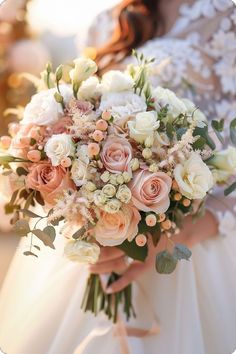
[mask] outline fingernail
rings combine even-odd
[[[106,293],[108,294],[112,294],[113,293],[113,289],[111,287],[107,287],[109,288],[106,288]]]

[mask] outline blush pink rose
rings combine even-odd
[[[105,168],[110,172],[114,173],[118,173],[122,172],[130,170],[129,169],[129,164],[132,158],[132,147],[130,144],[127,139],[119,137],[111,137],[107,139],[107,140],[104,144],[101,153],[101,158]]]
[[[101,211],[99,219],[94,229],[96,239],[101,245],[106,246],[114,246],[122,244],[125,240],[132,241],[138,232],[138,223],[140,222],[141,218],[139,211],[132,205],[125,205],[116,213],[108,213],[104,211]]]
[[[71,118],[67,116],[60,118],[52,127],[52,135],[67,133],[69,133],[69,129],[73,124],[73,122]]]
[[[64,190],[75,189],[75,185],[70,178],[69,173],[66,169],[61,166],[54,167],[50,163],[46,162],[45,163],[33,164],[31,168],[29,169],[29,173],[26,178],[26,187],[32,189],[36,190],[40,192],[43,198],[48,204],[53,205],[56,203],[56,199],[58,199],[62,194]]]
[[[130,182],[129,187],[132,193],[132,200],[134,205],[140,210],[147,212],[152,211],[158,214],[163,213],[168,209],[170,204],[169,195],[172,183],[172,179],[164,172],[160,172],[152,173],[147,170],[141,170],[135,173],[134,172],[133,180]]]

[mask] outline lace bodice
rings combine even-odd
[[[148,57],[152,57],[156,59],[153,65],[153,74],[152,78],[153,84],[171,88],[180,96],[189,98],[195,102],[196,106],[203,110],[209,119],[224,118],[226,122],[226,129],[231,118],[236,117],[236,6],[232,0],[196,0],[192,5],[184,4],[180,7],[178,19],[170,31],[163,37],[150,40],[138,50]],[[97,16],[90,29],[88,39],[88,46],[100,46],[110,38],[114,25],[110,10]],[[236,205],[236,197],[232,196],[224,200],[224,202],[210,198],[208,204],[224,224],[220,229],[224,233],[225,225],[230,223],[231,233],[236,226],[236,217],[232,217],[232,213]],[[217,199],[221,194],[220,189],[215,195]],[[124,64],[133,60],[132,58],[127,58]],[[229,212],[225,202],[229,207],[232,212]],[[234,211],[236,216],[236,208]]]

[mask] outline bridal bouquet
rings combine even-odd
[[[152,87],[149,78],[153,61],[135,53],[138,64],[128,66],[126,71],[108,71],[100,78],[94,75],[97,70],[96,63],[87,58],[77,58],[72,65],[60,65],[54,73],[50,64],[43,73],[38,91],[24,109],[19,109],[18,113],[22,118],[19,123],[12,123],[9,127],[9,136],[1,137],[1,156],[2,173],[8,180],[12,189],[12,196],[5,208],[6,213],[13,213],[12,222],[19,235],[31,238],[30,248],[24,255],[37,257],[39,246],[34,244],[34,237],[40,239],[44,245],[53,248],[58,226],[66,239],[65,254],[70,260],[93,264],[98,261],[101,246],[116,246],[123,250],[127,256],[143,262],[148,254],[147,241],[148,237],[156,246],[162,234],[172,246],[157,255],[156,268],[159,273],[172,273],[180,259],[189,259],[191,252],[183,245],[174,245],[171,236],[179,232],[184,217],[189,214],[199,215],[209,192],[218,182],[225,183],[236,171],[236,149],[232,146],[223,151],[215,151],[215,144],[209,134],[209,127],[204,114],[187,99],[180,99],[170,90],[160,87]],[[131,285],[115,295],[105,294],[99,276],[91,275],[88,281],[82,308],[96,313],[103,311],[116,322],[118,305],[123,303],[127,319],[133,314]],[[212,127],[221,141],[224,133],[224,121],[212,121]],[[236,142],[236,123],[234,119],[230,131],[232,142]],[[113,272],[108,279],[108,286],[120,276]],[[226,195],[236,188],[234,184],[226,189]],[[38,211],[37,204],[43,206],[43,216]]]

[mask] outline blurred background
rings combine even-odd
[[[33,0],[29,1],[25,0],[0,0],[0,135],[6,134],[8,123],[16,119],[9,108],[13,108],[17,106],[23,106],[29,101],[30,97],[34,92],[34,86],[20,74],[25,73],[39,76],[40,72],[44,69],[45,64],[49,61],[56,65],[70,61],[74,58],[79,55],[86,45],[87,32],[95,16],[104,10],[113,6],[119,2],[118,0],[101,0],[97,1],[91,0]],[[4,215],[4,205],[8,198],[4,195],[3,188],[4,181],[0,179],[1,188],[0,199],[0,289],[12,258],[18,246],[19,238],[14,236],[11,231],[8,217]]]

